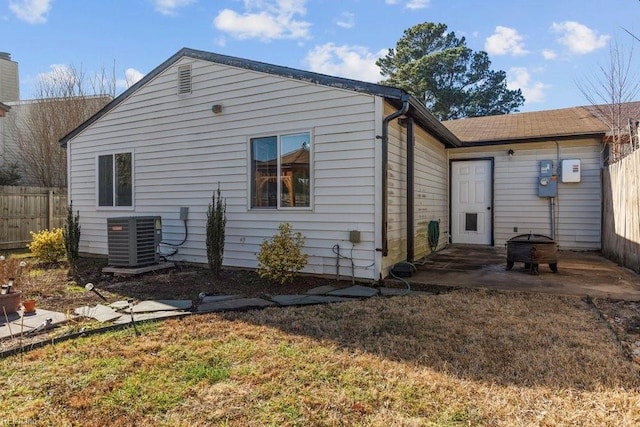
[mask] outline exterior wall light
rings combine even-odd
[[[223,106],[220,104],[214,104],[212,107],[212,111],[214,114],[218,114],[222,113],[223,109]]]

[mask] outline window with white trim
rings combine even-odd
[[[124,152],[98,156],[98,206],[105,207],[119,207],[117,206],[129,207],[133,206],[132,152]]]
[[[251,163],[251,207],[256,209],[265,208],[309,208],[311,199],[311,140],[309,132],[254,138],[250,139]]]

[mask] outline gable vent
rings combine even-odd
[[[178,94],[187,94],[191,93],[192,89],[192,72],[191,65],[189,64],[187,65],[182,65],[178,67]]]

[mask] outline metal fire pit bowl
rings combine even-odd
[[[558,273],[557,262],[557,246],[555,241],[551,238],[547,236],[538,234],[523,234],[511,238],[507,243],[507,264],[506,269],[511,270],[515,262],[523,262],[526,270],[533,274],[538,274],[538,264],[548,264],[552,272]]]

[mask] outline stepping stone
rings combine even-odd
[[[420,295],[435,295],[431,292],[421,291],[416,291],[399,288],[388,288],[382,287],[384,288],[379,288],[380,294],[382,296],[389,296]]]
[[[260,308],[274,306],[274,302],[265,300],[260,298],[240,298],[236,299],[233,299],[202,304],[198,306],[196,311],[200,313],[217,312],[231,310],[238,310]]]
[[[329,285],[323,285],[325,286],[321,286],[313,288],[307,291],[306,294],[313,295],[321,295],[326,294],[337,289],[336,287]]]
[[[146,301],[142,301],[134,306],[133,306],[132,310],[134,313],[153,312],[161,311],[182,310],[190,309],[192,306],[192,300],[148,300]]]
[[[189,312],[179,311],[174,310],[172,311],[159,311],[140,313],[134,313],[134,321],[137,322],[158,319],[166,318],[189,315]],[[131,323],[131,318],[130,314],[126,314],[114,321],[114,324],[122,324]]]
[[[200,304],[214,302],[224,301],[232,299],[236,299],[241,298],[241,295],[214,295],[210,296],[206,296],[202,299]]]
[[[101,322],[106,322],[114,320],[120,317],[123,314],[116,312],[113,308],[103,305],[99,304],[93,307],[91,306],[83,306],[75,309],[74,313],[79,316],[87,317],[95,319]]]
[[[0,339],[8,338],[12,336],[19,336],[21,332],[26,333],[34,328],[29,327],[25,325],[22,330],[19,321],[17,324],[11,323],[9,324],[5,323],[0,326]]]
[[[279,295],[272,297],[272,300],[282,306],[305,305],[328,303],[350,301],[352,299],[335,296],[311,295]]]
[[[350,287],[342,289],[335,290],[327,293],[328,295],[335,296],[356,297],[361,298],[366,297],[370,297],[378,295],[378,289],[359,285],[355,285]]]
[[[110,304],[108,306],[116,310],[120,310],[124,309],[129,308],[129,304],[128,301],[127,301],[121,300],[123,301],[117,301]]]
[[[16,327],[19,332],[20,325],[24,323],[24,327],[35,328],[39,326],[48,319],[52,319],[51,326],[57,325],[67,321],[67,316],[63,313],[57,312],[41,309],[37,309],[35,314],[30,315],[28,314],[23,316],[23,318],[12,322],[11,327],[15,335]]]

